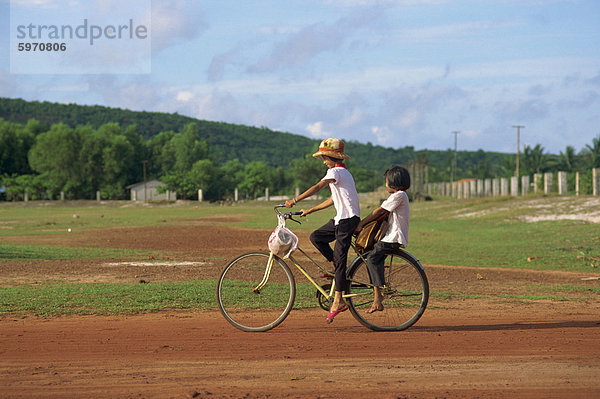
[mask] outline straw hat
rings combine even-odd
[[[335,138],[329,138],[324,140],[320,143],[318,152],[315,153],[311,156],[319,158],[323,156],[327,156],[338,159],[350,159],[350,156],[346,155],[344,151],[345,146],[343,141]]]

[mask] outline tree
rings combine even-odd
[[[82,170],[79,158],[81,148],[81,139],[80,135],[81,131],[76,131],[61,123],[51,126],[49,131],[40,134],[37,139],[29,154],[29,162],[33,170],[41,174],[44,174],[48,182],[49,188],[53,195],[57,194],[61,191],[65,191],[68,198],[78,198],[82,191]]]
[[[17,200],[23,200],[26,193],[29,199],[34,200],[53,198],[50,184],[45,174],[35,175],[37,174],[29,174],[17,175],[15,174],[11,176],[8,175],[0,176],[0,185],[4,185],[6,188],[6,194],[8,199]]]
[[[220,191],[218,195],[220,198],[230,196],[232,199],[235,188],[239,188],[240,184],[244,178],[244,165],[236,158],[226,162],[220,169],[220,175],[221,177],[219,183],[218,191]]]
[[[122,198],[125,194],[125,188],[129,183],[133,183],[134,174],[133,168],[135,149],[125,136],[118,134],[105,136],[106,141],[102,153],[102,174],[99,188],[104,198],[115,199]]]
[[[352,168],[352,174],[355,182],[356,188],[358,192],[370,192],[375,190],[376,188],[384,185],[385,181],[382,174],[375,171],[366,169],[358,168]],[[313,184],[317,182],[316,179]]]
[[[255,161],[247,164],[244,168],[244,177],[240,184],[240,189],[251,195],[256,199],[258,191],[267,188],[271,180],[271,172],[269,166],[260,161]]]
[[[185,173],[181,171],[173,171],[161,177],[161,182],[166,185],[158,188],[158,192],[174,191],[179,196],[185,199],[189,198],[193,192],[193,187],[189,187],[188,184]]]
[[[525,169],[531,174],[540,173],[544,170],[546,162],[546,158],[543,152],[544,148],[540,144],[536,144],[535,148],[531,148],[528,144],[524,146],[523,155],[523,164]]]
[[[589,163],[591,168],[596,168],[600,167],[600,134],[599,136],[593,139],[592,141],[592,145],[586,145],[586,149],[588,150],[588,155]]]
[[[198,128],[196,124],[189,124],[184,127],[183,131],[172,136],[170,140],[163,146],[161,153],[162,169],[164,173],[168,173],[173,170],[180,171],[185,171],[190,170],[193,164],[197,161],[209,157],[209,151],[208,144],[203,140],[199,139],[198,132]]]
[[[172,135],[168,141],[163,146],[159,157],[163,174],[161,179],[166,185],[169,190],[175,191],[184,198],[193,197],[201,186],[206,184],[211,178],[206,174],[210,171],[213,175],[216,170],[213,166],[212,162],[209,158],[209,148],[207,143],[203,140],[199,139],[198,132],[198,126],[192,123],[185,126],[182,132]],[[205,160],[209,162],[198,162]]]
[[[127,140],[132,146],[134,150],[130,164],[130,168],[127,172],[127,180],[130,184],[139,182],[143,180],[143,161],[148,161],[152,160],[152,155],[147,141],[144,140],[142,136],[138,133],[136,125],[131,125],[124,129],[124,135]],[[147,176],[152,169],[152,165],[146,164],[147,171]]]
[[[0,173],[9,174],[28,174],[32,172],[28,162],[27,154],[34,143],[35,137],[33,131],[34,127],[32,122],[31,126],[28,122],[27,128],[15,123],[6,122],[0,118]]]
[[[571,146],[566,146],[564,154],[561,150],[559,157],[558,164],[558,168],[563,171],[570,172],[574,171],[575,167],[576,159],[575,149]]]
[[[299,187],[301,192],[309,188],[321,179],[325,175],[326,171],[322,161],[313,157],[309,154],[301,158],[294,159],[291,163],[292,169],[292,177],[296,186]]]
[[[176,133],[172,131],[164,131],[166,132],[161,132],[147,141],[146,144],[149,157],[143,160],[149,160],[147,174],[150,176],[159,176],[168,173],[171,169],[174,162],[173,161],[169,154],[165,154],[165,159],[163,159],[163,149]]]
[[[218,173],[217,169],[211,160],[207,159],[203,159],[194,163],[187,177],[190,181],[191,185],[197,189],[203,189],[203,195],[207,198],[213,198],[215,185]]]

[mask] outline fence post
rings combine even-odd
[[[550,194],[552,191],[553,177],[552,173],[544,173],[544,193],[546,194]]]
[[[575,188],[576,196],[579,196],[579,192],[580,178],[578,170],[576,173],[575,171]]]
[[[593,195],[596,196],[600,195],[600,168],[593,168],[592,172],[593,188]]]
[[[489,178],[488,178],[484,180],[484,195],[487,197],[491,197],[492,195],[492,180]]]
[[[510,180],[510,190],[511,196],[518,196],[519,186],[519,181],[518,176],[512,176]]]
[[[234,191],[234,201],[237,202],[238,202],[238,200],[239,192],[237,186]]]
[[[96,192],[96,201],[101,201],[101,195],[99,190],[97,191]]]
[[[64,201],[65,199],[65,195],[64,191],[61,191],[60,193],[60,197],[61,201]]]
[[[499,196],[500,192],[500,182],[499,178],[494,178],[492,181],[492,194],[494,197]]]
[[[521,190],[522,196],[527,196],[529,193],[530,178],[529,175],[525,175],[521,177]]]
[[[502,178],[500,179],[501,187],[501,196],[505,196],[508,195],[508,189],[509,191],[508,183],[508,179],[506,178]]]
[[[269,188],[265,188],[265,197],[266,201],[269,201],[270,197],[269,196]]]
[[[198,202],[203,202],[203,191],[202,189],[198,189]]]
[[[565,195],[567,192],[567,173],[565,172],[559,171],[558,174],[558,191],[559,195]]]

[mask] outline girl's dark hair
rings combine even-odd
[[[394,165],[385,171],[384,175],[387,179],[388,185],[391,189],[405,191],[409,189],[411,183],[410,179],[410,175],[407,169],[400,166]]]
[[[330,160],[334,162],[342,162],[345,161],[341,158],[335,158],[331,156],[323,155],[324,158],[328,158]]]

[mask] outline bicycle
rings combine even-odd
[[[284,260],[272,252],[251,252],[240,255],[230,262],[223,270],[217,282],[216,293],[218,306],[225,319],[234,326],[244,331],[251,332],[267,331],[281,324],[291,311],[296,297],[296,285],[294,275]],[[407,329],[419,320],[426,308],[429,296],[428,280],[424,269],[420,262],[408,252],[401,249],[389,251],[385,262],[384,311],[379,311],[369,314],[364,311],[372,304],[374,296],[365,253],[360,252],[353,241],[351,246],[358,256],[352,260],[347,268],[348,290],[343,296],[353,316],[363,325],[375,331],[399,331]],[[335,283],[320,285],[291,254],[288,258],[317,290],[316,296],[320,307],[327,311],[333,302]],[[290,212],[282,213],[278,210],[286,205],[280,204],[273,207],[278,217],[283,219],[283,226],[288,219],[300,224],[294,217],[302,212]],[[334,274],[323,267],[298,246],[297,250],[316,265],[323,272],[332,278]]]

